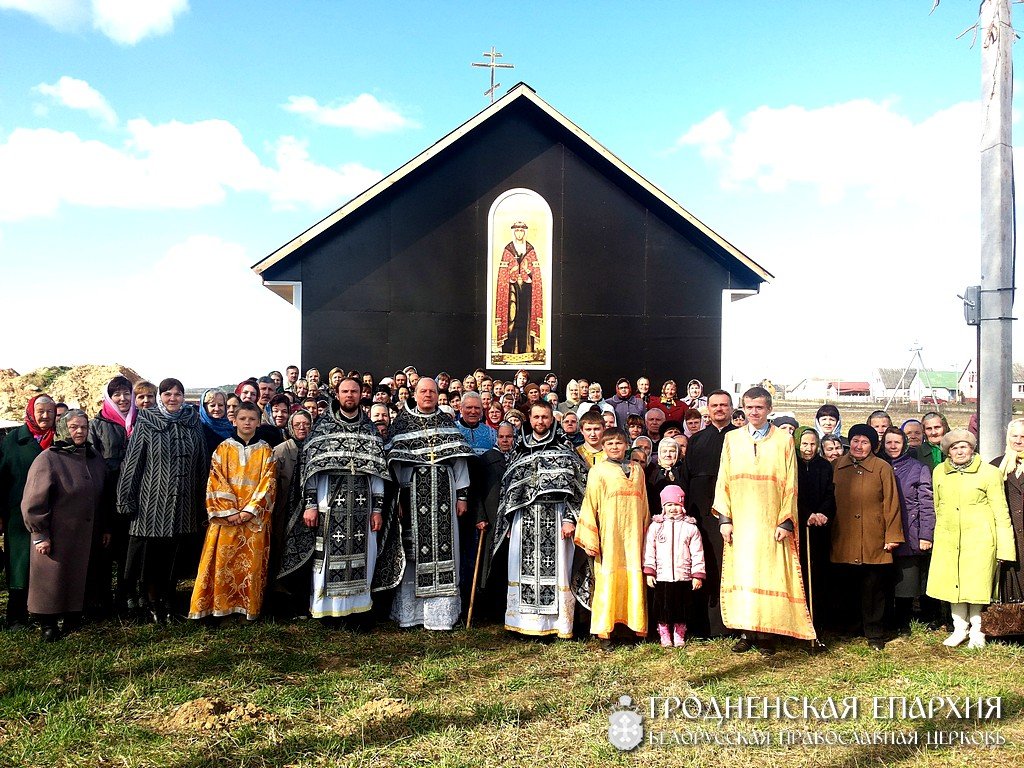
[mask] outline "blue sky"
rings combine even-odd
[[[902,365],[914,340],[923,343],[925,362],[940,369],[964,365],[973,353],[974,334],[964,326],[956,292],[978,280],[977,152],[979,133],[980,48],[954,37],[976,21],[977,3],[947,0],[929,17],[930,0],[834,2],[500,3],[205,2],[181,0],[0,0],[0,261],[10,293],[0,305],[0,319],[9,330],[33,316],[33,332],[10,334],[0,344],[0,366],[25,370],[44,363],[121,362],[154,379],[175,374],[191,385],[233,380],[292,362],[298,351],[298,314],[259,285],[249,266],[482,109],[488,73],[468,66],[493,44],[517,68],[498,73],[504,90],[520,80],[778,277],[761,295],[731,305],[724,342],[728,375],[794,381],[809,375],[859,377],[877,365]],[[263,340],[239,351],[228,341],[243,329]],[[40,315],[44,291],[56,310]],[[772,329],[764,338],[750,338],[754,326]]]

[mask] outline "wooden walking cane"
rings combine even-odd
[[[478,579],[480,562],[485,535],[485,531],[479,530],[479,539],[473,577],[469,607],[466,624],[467,629],[471,628],[471,624],[477,588],[477,583]]]
[[[810,538],[810,524],[808,517],[808,521],[805,525],[805,530],[804,545],[806,546],[807,578],[807,597],[810,617],[812,624],[812,628],[814,628],[813,598],[812,569],[811,561]],[[815,639],[810,641],[812,651],[815,648],[818,641]]]

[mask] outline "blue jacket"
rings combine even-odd
[[[479,456],[496,446],[496,430],[482,421],[477,426],[472,428],[467,425],[459,418],[455,423],[457,427],[464,436],[476,455]]]

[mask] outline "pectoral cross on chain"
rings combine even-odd
[[[349,470],[350,473],[355,474],[354,459],[355,458],[350,457]]]

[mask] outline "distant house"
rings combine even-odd
[[[958,384],[959,391],[963,401],[971,403],[977,402],[978,394],[977,367],[976,362],[973,358],[967,365],[959,377]],[[1024,400],[1024,364],[1012,363],[1012,399],[1017,400]]]
[[[910,392],[911,386],[918,374],[918,369],[914,368],[907,369],[901,368],[879,368],[876,372],[875,381],[873,382],[872,393],[876,399],[888,401],[891,399],[896,402],[909,402],[911,398]]]
[[[855,381],[836,380],[828,382],[826,397],[830,401],[846,402],[867,401],[871,400],[872,395],[870,382],[866,381]]]
[[[786,388],[787,400],[808,401],[825,401],[830,381],[828,379],[816,378],[806,378],[795,384]]]
[[[962,375],[956,371],[939,371],[919,370],[914,380],[910,385],[909,394],[910,400],[919,401],[925,398],[934,398],[939,401],[946,402],[959,402],[959,383]]]

